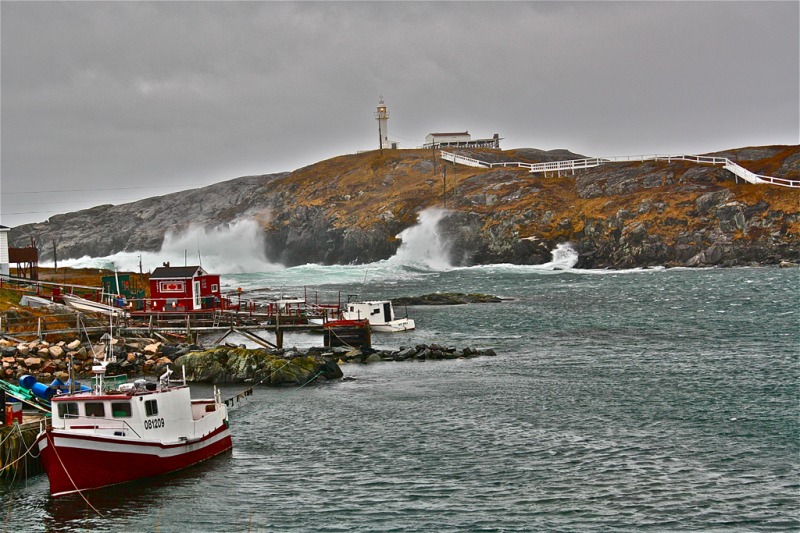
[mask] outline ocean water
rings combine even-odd
[[[575,271],[569,249],[562,249],[551,264],[535,268],[504,265],[442,270],[395,260],[360,267],[306,266],[266,273],[227,275],[227,286],[240,286],[251,294],[304,292],[312,284],[320,294],[352,294],[385,298],[442,291],[479,292],[509,298],[498,304],[407,308],[419,328],[412,333],[375,335],[376,346],[392,348],[424,342],[495,349],[497,356],[463,360],[342,365],[348,379],[294,389],[260,389],[230,412],[234,451],[176,474],[85,494],[90,505],[78,496],[51,499],[46,476],[0,487],[3,531],[462,531],[797,530],[800,526],[800,366],[799,270],[774,268]],[[321,338],[297,333],[285,341],[300,346],[321,345]],[[243,387],[225,386],[223,396],[235,395]],[[208,394],[209,386],[194,386],[196,395]]]

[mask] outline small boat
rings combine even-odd
[[[407,317],[399,318],[395,316],[391,301],[366,301],[362,302],[349,302],[341,315],[344,320],[360,320],[367,319],[372,330],[378,332],[398,332],[407,331],[415,329],[415,324],[414,320]]]
[[[41,432],[37,440],[43,466],[49,478],[51,496],[58,496],[104,487],[159,475],[185,468],[232,449],[227,409],[216,389],[213,398],[192,400],[184,379],[175,384],[169,380],[170,371],[165,372],[156,384],[143,379],[106,388],[104,379],[105,365],[92,366],[96,375],[94,388],[88,391],[59,394],[51,398],[52,426]]]
[[[100,313],[100,314],[125,317],[129,315],[125,309],[85,299],[74,295],[64,294],[63,293],[62,298],[65,304],[72,308],[86,312]]]
[[[20,299],[20,305],[33,308],[47,307],[52,306],[57,304],[51,300],[44,298],[36,296],[30,295],[23,295]]]

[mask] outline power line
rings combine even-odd
[[[27,194],[54,193],[81,192],[106,191],[125,190],[164,188],[189,187],[206,186],[203,184],[188,184],[186,185],[157,185],[147,186],[125,187],[103,188],[79,189],[53,190],[20,191],[15,191],[9,192],[3,191],[2,195]]]

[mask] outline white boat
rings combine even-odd
[[[414,320],[407,317],[396,318],[391,301],[365,301],[363,302],[349,302],[342,314],[342,319],[349,320],[359,320],[368,319],[372,331],[381,332],[398,332],[407,331],[415,329],[415,324]]]
[[[227,409],[216,389],[213,398],[192,400],[184,379],[182,385],[171,386],[167,371],[157,383],[140,380],[106,389],[102,378],[105,368],[100,364],[92,368],[98,376],[96,386],[89,391],[61,394],[51,397],[52,426],[40,433],[37,442],[44,468],[49,478],[51,495],[57,496],[94,489],[167,473],[193,465],[231,449],[232,445]]]
[[[70,307],[81,311],[97,313],[116,316],[127,317],[128,313],[125,309],[89,300],[72,295],[67,294],[63,294],[62,298],[66,305]]]
[[[20,300],[20,305],[33,308],[48,307],[54,305],[58,305],[52,301],[45,298],[40,297],[31,295],[23,295]]]

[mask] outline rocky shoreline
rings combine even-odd
[[[468,347],[460,349],[437,344],[402,347],[396,350],[377,350],[372,348],[316,347],[301,349],[294,348],[273,350],[249,349],[244,346],[224,345],[208,349],[194,344],[168,344],[146,338],[118,338],[112,340],[110,350],[106,343],[84,343],[79,340],[57,342],[35,341],[20,343],[0,339],[1,366],[0,377],[9,382],[15,381],[24,375],[33,375],[41,384],[57,379],[67,380],[70,360],[76,379],[89,379],[92,365],[110,358],[106,368],[107,375],[158,376],[170,369],[180,375],[184,370],[188,381],[200,383],[250,383],[280,386],[302,385],[315,380],[341,379],[344,375],[339,365],[354,364],[369,364],[386,361],[414,361],[441,360],[496,355],[492,349],[479,349]]]
[[[407,297],[401,297],[392,299],[393,306],[426,305],[460,305],[474,303],[500,303],[504,299],[495,296],[477,293],[468,294],[460,293],[435,293],[426,295]]]
[[[548,263],[556,246],[569,242],[578,255],[577,268],[691,267],[772,265],[800,261],[800,213],[797,189],[741,183],[724,168],[681,161],[631,161],[576,171],[560,177],[532,175],[524,169],[448,166],[448,183],[453,184],[453,202],[434,228],[452,266],[507,263],[529,265]],[[439,180],[428,150],[394,150],[384,155],[371,152],[333,158],[289,173],[243,177],[206,187],[120,205],[107,205],[53,216],[46,222],[11,228],[9,245],[23,247],[33,239],[41,243],[58,243],[58,257],[104,257],[122,251],[159,251],[167,232],[180,232],[191,226],[251,232],[261,254],[287,267],[309,263],[330,264],[366,264],[396,255],[402,241],[395,236],[419,223],[419,211],[441,204],[440,187],[430,186]],[[754,173],[800,180],[800,146],[767,146],[742,148],[708,155],[731,158]],[[462,151],[458,154],[483,160],[540,162],[557,158],[582,158],[577,154],[525,150],[509,151]],[[42,249],[39,261],[52,260],[55,251],[48,246]],[[85,228],[96,228],[95,237],[87,240]]]

